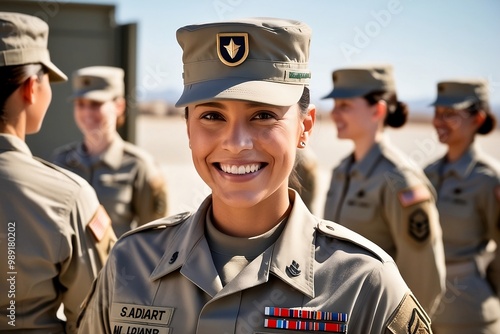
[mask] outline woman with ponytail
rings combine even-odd
[[[437,203],[443,234],[447,276],[447,290],[436,312],[433,326],[434,332],[439,334],[454,333],[500,333],[500,304],[498,296],[500,290],[499,257],[500,241],[500,163],[481,152],[475,143],[476,134],[485,135],[495,129],[496,120],[489,106],[487,81],[479,80],[456,80],[439,82],[437,86],[437,100],[433,103],[435,110],[433,122],[439,141],[448,147],[445,155],[429,165],[425,172],[436,189],[438,197]]]
[[[438,213],[436,208],[434,191],[423,171],[408,161],[403,153],[397,150],[384,135],[384,128],[388,126],[396,128],[402,127],[407,120],[408,110],[406,103],[398,102],[391,65],[357,67],[333,71],[333,90],[324,98],[334,98],[334,106],[331,116],[336,125],[338,138],[353,140],[355,150],[334,169],[325,204],[324,218],[335,221],[359,233],[374,242],[393,257],[403,277],[428,314],[432,314],[444,289],[445,275],[444,255]]]

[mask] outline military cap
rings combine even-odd
[[[485,112],[489,112],[488,99],[488,85],[487,81],[480,79],[458,79],[456,80],[444,81],[437,83],[437,99],[430,105],[448,107],[456,109],[464,109],[469,107],[476,103],[480,103],[482,107],[486,109]]]
[[[332,74],[334,89],[322,99],[333,98],[349,98],[360,97],[375,91],[396,92],[392,66],[388,65],[376,65],[370,66],[365,66],[355,67],[336,70]]]
[[[108,66],[92,66],[90,67],[85,67],[73,72],[72,78],[73,92],[72,98],[84,98],[101,102],[104,102],[112,100],[118,97],[124,97],[124,70],[120,68]]]
[[[274,18],[249,18],[236,21],[229,21],[186,26],[177,30],[177,40],[182,49],[184,90],[176,104],[177,108],[191,103],[217,99],[236,99],[282,106],[292,105],[298,102],[305,86],[309,84],[311,74],[308,66],[310,41],[312,31],[308,25],[298,21]]]
[[[51,62],[48,47],[47,49],[49,28],[45,22],[37,17],[20,13],[8,12],[0,12],[0,66],[24,65],[26,64],[39,63],[43,64],[48,71],[49,80],[54,82],[67,80],[67,76]]]

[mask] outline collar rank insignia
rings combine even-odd
[[[300,275],[301,271],[299,268],[299,264],[295,261],[294,262],[293,260],[291,265],[286,267],[286,272],[292,277],[296,277]]]
[[[228,66],[234,67],[239,65],[245,61],[249,53],[248,33],[218,33],[217,36],[217,53],[220,61],[224,64]]]
[[[265,307],[265,311],[264,328],[288,329],[310,331],[318,331],[338,333],[346,333],[348,317],[346,313],[323,312],[323,311],[297,309],[274,307]]]

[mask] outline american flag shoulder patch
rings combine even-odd
[[[107,229],[111,223],[111,219],[102,205],[101,204],[91,220],[87,225],[96,239],[101,242],[105,234]]]
[[[431,198],[431,194],[428,188],[424,185],[418,185],[418,186],[400,191],[398,194],[398,198],[401,204],[405,208],[415,204],[429,200]]]

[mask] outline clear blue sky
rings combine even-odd
[[[419,101],[424,104],[431,103],[436,93],[436,83],[441,80],[463,77],[483,77],[490,81],[490,102],[500,106],[500,0],[355,0],[351,1],[329,0],[194,0],[178,1],[156,0],[101,0],[71,1],[75,2],[113,4],[117,5],[116,18],[118,23],[137,22],[139,35],[138,56],[138,97],[146,98],[154,91],[172,90],[181,92],[182,88],[182,71],[181,50],[176,41],[175,32],[179,27],[189,24],[254,16],[268,16],[297,19],[308,23],[313,29],[310,63],[313,75],[311,84],[312,100],[320,106],[330,107],[332,102],[319,100],[332,88],[331,72],[338,68],[367,63],[391,63],[394,67],[399,98],[403,101]],[[500,114],[497,107],[496,114]]]

